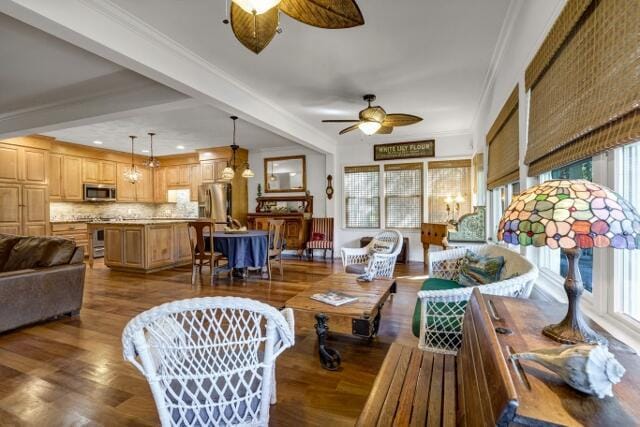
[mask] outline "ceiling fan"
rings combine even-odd
[[[359,118],[356,120],[321,120],[325,123],[356,123],[340,131],[339,134],[342,135],[355,129],[359,129],[367,135],[380,134],[388,134],[392,133],[394,127],[411,125],[422,121],[422,118],[414,115],[398,113],[388,114],[381,106],[372,106],[371,102],[375,101],[376,96],[372,94],[367,94],[362,97],[368,103],[368,107],[359,112]]]
[[[364,24],[364,18],[355,0],[231,0],[230,19],[222,21],[226,24],[231,23],[232,29],[237,39],[247,48],[257,54],[261,52],[271,41],[276,34],[282,32],[280,25],[279,13],[282,12],[294,19],[306,24],[321,28],[334,29],[355,27]]]

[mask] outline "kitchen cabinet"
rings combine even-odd
[[[154,183],[153,190],[154,194],[153,201],[156,203],[167,203],[167,195],[166,172],[166,168],[164,167],[154,168],[153,175]]]
[[[63,156],[62,169],[62,200],[73,201],[83,201],[82,173],[82,158],[78,157],[68,156]]]
[[[104,261],[106,266],[114,270],[142,272],[151,272],[191,263],[191,256],[187,225],[187,222],[163,221],[142,221],[138,222],[99,224],[105,231],[105,256]],[[98,224],[89,224],[89,233]]]
[[[64,156],[60,154],[50,153],[49,156],[49,196],[50,200],[60,200],[63,198],[62,187],[62,180],[63,160]]]
[[[0,233],[40,236],[47,235],[49,219],[49,203],[47,186],[40,185],[0,183],[0,216]]]
[[[167,187],[189,187],[190,183],[190,165],[179,165],[177,166],[171,166],[167,167],[166,175]]]
[[[202,182],[201,173],[201,168],[199,164],[190,165],[190,201],[198,201],[198,191],[199,187]]]
[[[50,152],[48,162],[49,199],[54,200],[77,201],[83,200],[82,173],[82,158],[53,153]]]
[[[139,169],[142,174],[141,179],[138,183],[135,184],[136,190],[136,200],[139,202],[154,202],[153,177],[153,172],[151,168],[145,167],[140,167]]]
[[[223,159],[205,160],[200,162],[201,170],[201,181],[204,183],[209,182],[213,182],[222,180],[222,173],[224,169],[228,164],[228,159]]]
[[[131,166],[130,164],[122,163],[117,163],[117,195],[117,201],[122,202],[136,202],[136,186],[124,178],[124,174]]]
[[[116,184],[116,166],[114,162],[88,158],[83,158],[82,163],[83,183],[110,184]]]
[[[48,180],[47,170],[48,166],[47,152],[44,150],[28,147],[15,146],[10,144],[0,144],[0,164],[2,167],[0,170],[0,180],[46,185]]]
[[[18,181],[19,177],[19,151],[20,147],[6,144],[0,144],[0,164],[3,166],[0,169],[0,179],[5,180]]]

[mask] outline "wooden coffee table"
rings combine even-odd
[[[294,310],[296,328],[315,328],[318,337],[320,361],[325,369],[336,370],[340,365],[341,359],[339,354],[336,350],[326,346],[326,337],[330,327],[332,332],[353,335],[366,338],[373,338],[377,334],[381,316],[379,312],[391,293],[395,293],[396,289],[395,279],[376,279],[371,282],[358,282],[355,275],[343,273],[336,273],[325,278],[287,301],[284,306]],[[357,297],[357,301],[336,307],[311,299],[312,294],[334,291]]]

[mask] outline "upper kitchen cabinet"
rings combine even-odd
[[[156,203],[167,203],[167,192],[166,173],[167,167],[159,167],[154,169],[153,174],[154,183],[153,188],[154,195],[153,200]]]
[[[67,156],[55,153],[50,153],[48,161],[49,189],[49,200],[83,201],[82,178],[82,159],[79,157]]]
[[[201,170],[201,182],[211,182],[220,181],[222,176],[222,172],[228,164],[228,159],[224,159],[206,160],[200,162]]]
[[[153,176],[152,169],[145,167],[139,167],[139,169],[142,174],[140,181],[135,184],[136,188],[136,201],[141,202],[154,202],[154,195]]]
[[[190,197],[191,201],[198,201],[198,189],[202,181],[201,172],[201,168],[200,164],[190,165]]]
[[[124,172],[130,168],[130,164],[122,163],[118,163],[117,166],[116,176],[117,180],[117,201],[124,202],[136,202],[136,186],[127,180],[126,180],[124,176]]]
[[[62,199],[70,201],[79,201],[83,200],[82,177],[82,157],[64,156],[62,164]]]
[[[0,164],[3,166],[0,170],[0,180],[38,184],[47,184],[47,151],[36,148],[18,146],[7,144],[0,144]]]
[[[82,165],[83,183],[112,184],[116,184],[116,165],[114,162],[88,158],[83,158]]]
[[[166,182],[168,187],[190,187],[190,165],[178,165],[176,166],[170,166],[166,168]]]

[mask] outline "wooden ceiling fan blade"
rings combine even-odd
[[[330,119],[326,120],[322,120],[323,123],[359,123],[359,120],[355,119],[351,120],[335,120]]]
[[[280,10],[292,18],[309,25],[317,27],[331,29],[348,28],[358,26],[364,24],[364,19],[360,10],[357,4],[354,0],[282,0],[279,6]]]
[[[339,134],[340,135],[342,135],[348,132],[358,129],[360,123],[358,123],[356,124],[351,126],[340,131]]]
[[[393,127],[389,126],[381,126],[379,130],[375,133],[378,134],[391,134],[393,130]]]
[[[246,12],[239,6],[231,1],[231,9],[230,18],[232,29],[237,39],[247,48],[257,54],[259,53],[268,45],[275,35],[278,25],[278,6],[274,7],[263,14],[255,15]]]
[[[394,113],[392,114],[387,114],[384,119],[382,123],[383,126],[391,126],[391,127],[412,125],[419,122],[423,120],[422,118],[414,115],[406,114]]]

